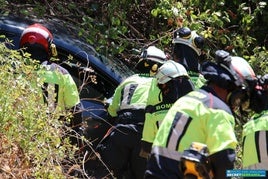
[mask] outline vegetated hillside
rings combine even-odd
[[[3,2],[4,6],[1,7],[2,14],[8,14],[28,18],[44,18],[57,19],[61,20],[61,23],[67,23],[72,25],[80,32],[79,35],[83,36],[83,38],[87,39],[88,43],[94,46],[99,53],[111,58],[116,58],[130,64],[133,57],[135,62],[140,52],[136,52],[134,48],[140,49],[140,47],[146,46],[146,43],[150,43],[150,34],[158,28],[154,29],[157,24],[152,18],[150,11],[154,5],[154,1],[145,1],[137,7],[129,4],[131,8],[129,8],[125,18],[117,10],[121,7],[117,7],[119,4],[113,4],[112,1],[105,1],[101,0],[95,1],[85,1],[81,0],[75,1],[48,1],[46,0],[41,2],[35,1],[21,1],[15,0],[11,2]],[[126,11],[127,7],[122,4],[122,11]],[[111,12],[115,18],[111,20]],[[124,41],[124,44],[120,42],[120,40]],[[115,28],[111,26],[117,26]]]
[[[127,0],[121,1],[111,0],[107,1],[103,0],[91,0],[59,1],[45,0],[41,2],[31,0],[17,1],[19,0],[8,1],[0,0],[2,5],[1,10],[2,14],[7,14],[18,15],[22,17],[34,18],[55,18],[60,19],[62,23],[67,22],[73,25],[86,40],[90,44],[94,46],[98,52],[110,58],[116,58],[131,65],[136,62],[139,54],[137,51],[148,45],[156,45],[164,50],[168,53],[171,53],[171,40],[174,30],[182,25],[190,27],[198,32],[206,38],[206,47],[207,57],[210,58],[215,50],[219,48],[225,49],[238,55],[244,55],[251,56],[259,52],[253,49],[258,46],[267,46],[268,31],[268,27],[262,24],[267,24],[268,18],[267,7],[266,3],[261,1],[255,2],[239,0],[231,1],[221,1],[217,2],[207,1],[198,2],[194,1],[179,2],[157,0],[139,1]]]
[[[265,64],[264,62],[267,57],[267,50],[259,51],[254,47],[267,47],[268,29],[268,6],[265,1],[234,0],[216,1],[205,0],[199,3],[193,0],[185,2],[180,2],[157,0],[138,1],[128,0],[121,1],[113,0],[73,0],[69,1],[65,0],[45,0],[41,1],[27,0],[14,0],[10,1],[0,0],[1,5],[0,12],[3,15],[15,15],[26,18],[57,19],[59,23],[69,23],[76,29],[79,35],[96,48],[98,52],[112,58],[117,58],[129,63],[133,63],[132,59],[136,60],[139,55],[134,49],[140,49],[145,46],[151,44],[160,46],[167,52],[171,52],[171,45],[172,32],[177,28],[181,26],[188,26],[197,31],[206,39],[206,49],[209,59],[216,49],[222,48],[238,55],[243,55],[256,67],[256,71],[265,70]]]

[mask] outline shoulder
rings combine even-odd
[[[67,74],[69,74],[68,70],[67,70],[61,66],[55,63],[47,64],[49,63],[46,62],[42,63],[42,68],[43,66],[46,70],[53,71],[57,71],[64,75]]]
[[[246,135],[250,133],[254,133],[256,131],[263,131],[261,130],[267,131],[268,129],[268,110],[264,111],[260,114],[254,114],[251,120],[249,120],[245,125],[244,123],[243,130],[244,135]]]
[[[205,97],[203,101],[202,101],[208,108],[219,109],[224,110],[229,113],[232,114],[230,107],[223,101],[221,99],[210,92],[203,89],[201,89],[197,90],[201,93],[206,94],[206,99]]]
[[[55,63],[52,63],[51,65],[53,69],[57,70],[58,71],[63,74],[69,74],[68,70],[67,70],[61,66]]]
[[[188,103],[191,104],[203,104],[201,105],[207,108],[223,110],[228,113],[232,115],[231,109],[230,109],[228,105],[216,96],[214,95],[210,92],[203,89],[198,89],[188,93],[188,94],[184,96],[179,99],[178,100],[179,103],[184,104]]]
[[[192,72],[190,76],[189,74],[191,80],[193,83],[195,87],[196,89],[197,87],[197,89],[202,87],[206,82],[206,80],[202,74],[198,73],[192,74]]]
[[[134,84],[140,84],[149,83],[151,82],[153,78],[151,77],[144,77],[140,76],[137,74],[130,76],[122,81],[120,85],[120,86],[124,86],[131,83]]]

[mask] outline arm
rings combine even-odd
[[[122,87],[120,84],[116,89],[114,94],[113,96],[112,103],[109,105],[107,111],[108,109],[109,116],[113,118],[117,116],[117,111],[119,110],[121,99],[121,95]]]
[[[153,115],[150,113],[146,113],[145,116],[145,120],[142,134],[141,149],[140,156],[145,158],[149,158],[148,157],[151,151],[151,147],[154,139],[155,137],[155,120],[153,119]],[[147,108],[148,110],[148,107]]]
[[[71,75],[69,74],[65,74],[64,77],[65,82],[64,91],[64,99],[65,107],[68,109],[72,108],[79,104],[80,103],[80,99],[78,90],[76,85]]]
[[[218,111],[217,113],[217,118],[215,118],[216,116],[212,117],[208,124],[211,128],[207,127],[208,131],[208,135],[207,142],[211,155],[209,156],[210,162],[211,160],[212,169],[214,174],[214,178],[220,179],[222,178],[226,178],[226,170],[231,169],[233,169],[236,155],[235,152],[237,142],[234,130],[234,119],[232,115],[223,111]]]
[[[234,168],[234,163],[236,155],[234,149],[227,149],[220,151],[209,156],[209,160],[211,161],[212,169],[214,174],[214,178],[217,179],[225,179],[226,177],[226,171]]]

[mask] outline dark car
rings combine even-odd
[[[20,36],[24,28],[33,23],[36,22],[43,24],[51,31],[54,37],[54,42],[57,48],[59,58],[61,61],[61,65],[69,71],[77,85],[80,92],[80,98],[85,109],[83,113],[83,121],[87,124],[85,132],[86,137],[94,143],[97,143],[102,137],[109,127],[106,121],[107,114],[105,106],[107,102],[111,99],[115,89],[124,78],[133,74],[133,71],[123,64],[118,61],[107,59],[102,55],[98,54],[92,46],[84,42],[83,39],[79,38],[74,28],[73,28],[54,19],[52,20],[35,20],[24,19],[17,17],[9,17],[5,16],[0,18],[0,35],[5,35],[5,37],[12,41],[12,45],[7,45],[13,49],[18,49]]]

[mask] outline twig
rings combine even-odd
[[[83,162],[82,160],[83,164],[83,171],[86,177],[89,178],[89,176],[88,176],[86,171],[85,170],[85,165],[84,165],[86,157],[88,153],[88,151],[86,151],[83,157]]]

